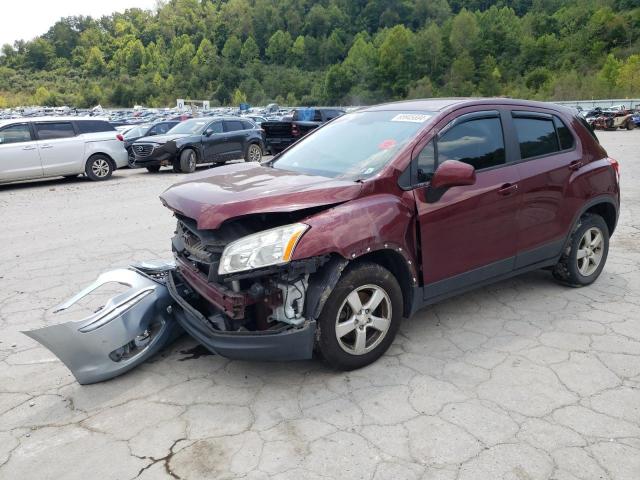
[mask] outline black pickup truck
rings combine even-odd
[[[300,108],[294,109],[291,121],[272,121],[262,122],[261,127],[265,133],[265,149],[272,154],[277,154],[320,125],[345,113],[345,111],[337,108]]]

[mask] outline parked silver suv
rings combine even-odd
[[[71,177],[83,174],[92,180],[107,180],[115,169],[127,166],[127,155],[122,136],[106,121],[93,118],[69,117],[42,117],[40,118],[24,118],[0,121],[0,183],[59,176]]]

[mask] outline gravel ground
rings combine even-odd
[[[165,478],[328,479],[475,479],[638,480],[640,474],[640,166],[640,131],[598,134],[611,156],[621,161],[624,206],[606,268],[598,281],[588,288],[572,289],[556,285],[547,272],[535,272],[432,306],[405,322],[390,352],[372,366],[350,373],[335,373],[316,361],[281,364],[245,363],[202,353],[186,336],[154,360],[115,380],[91,386],[79,386],[62,363],[19,331],[52,322],[51,307],[74,293],[104,270],[136,260],[169,257],[174,220],[156,198],[169,185],[186,177],[169,172],[121,171],[106,183],[52,180],[0,187],[0,442],[0,478],[157,479]]]

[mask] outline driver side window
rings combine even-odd
[[[18,124],[14,125],[8,126],[0,130],[0,145],[14,143],[18,143],[27,142],[32,140],[31,136],[31,132],[27,124]]]

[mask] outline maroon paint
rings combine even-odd
[[[604,194],[619,206],[619,191],[613,170],[603,150],[566,110],[537,102],[504,99],[442,100],[432,101],[411,101],[375,106],[368,110],[431,111],[441,109],[381,172],[360,184],[243,164],[222,167],[170,188],[161,197],[167,207],[197,220],[199,228],[215,229],[225,220],[253,213],[293,211],[316,206],[335,205],[303,220],[311,227],[300,240],[292,259],[301,259],[328,253],[336,253],[350,259],[378,250],[394,250],[405,258],[412,274],[421,283],[431,283],[503,259],[514,257],[517,253],[542,246],[569,233],[573,220],[587,200]],[[497,168],[476,172],[475,184],[449,187],[438,200],[428,202],[426,185],[404,192],[398,185],[399,176],[409,166],[411,159],[438,131],[455,118],[469,112],[495,109],[544,111],[560,116],[578,136],[577,149],[545,158],[511,163]],[[581,160],[584,166],[572,171],[568,166],[575,160]],[[416,272],[416,260],[422,258],[421,277]],[[510,142],[506,142],[507,156],[512,155]],[[420,251],[416,244],[418,228],[421,240]]]
[[[242,215],[270,212],[290,212],[313,207],[335,204],[348,201],[356,197],[362,188],[361,184],[350,181],[331,179],[259,166],[254,163],[241,163],[228,165],[198,174],[190,180],[170,187],[160,197],[163,203],[173,210],[197,221],[199,229],[217,229],[225,220]]]
[[[471,165],[453,160],[447,160],[438,166],[438,167],[430,183],[433,188],[438,188],[468,185],[473,185],[476,181],[475,169]]]

